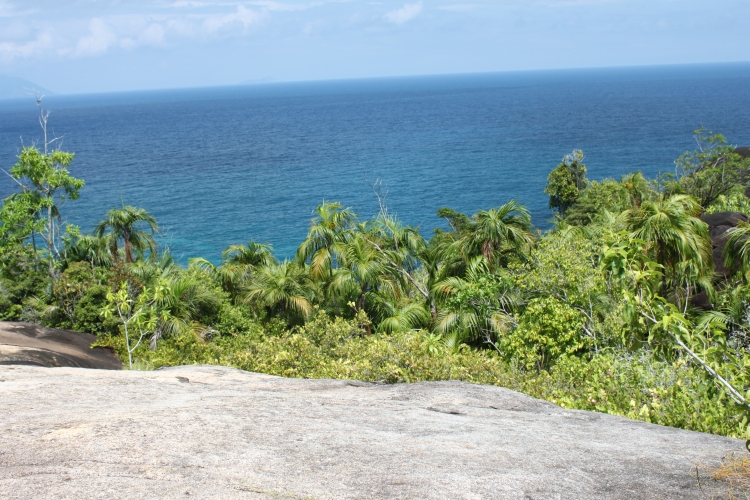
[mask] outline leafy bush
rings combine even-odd
[[[0,254],[0,320],[9,321],[22,319],[25,303],[29,300],[43,292],[46,286],[46,282],[43,262],[37,266],[30,248],[26,247],[18,247],[13,249],[4,251]]]
[[[97,334],[115,334],[119,332],[118,324],[113,318],[107,319],[102,316],[101,312],[107,303],[107,294],[109,289],[105,286],[97,284],[89,287],[77,303],[74,310],[75,321],[72,328],[77,331],[87,332]]]
[[[729,212],[740,212],[746,214],[750,214],[750,199],[744,193],[744,186],[736,186],[731,192],[725,195],[719,195],[715,201],[711,205],[706,208],[706,213]]]
[[[500,347],[506,357],[515,361],[520,365],[527,369],[535,368],[540,369],[548,367],[552,364],[561,356],[574,354],[587,348],[591,343],[591,339],[582,336],[584,321],[583,315],[569,306],[551,297],[531,299],[520,319],[518,327],[500,339]]]
[[[649,351],[643,351],[633,354],[616,350],[608,350],[590,358],[563,357],[548,371],[541,371],[537,377],[526,378],[519,389],[531,395],[551,401],[563,407],[602,412],[658,424],[736,437],[744,437],[747,423],[733,403],[700,368],[682,360],[671,363],[657,360]]]

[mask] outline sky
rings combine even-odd
[[[77,0],[0,0],[0,74],[24,78],[58,93],[81,93],[225,85],[253,82],[313,80],[546,69],[750,61],[750,0],[445,0],[369,1],[351,0],[207,1]]]

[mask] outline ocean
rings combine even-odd
[[[193,89],[44,97],[44,107],[51,110],[50,128],[63,137],[63,150],[77,153],[70,171],[87,182],[78,201],[67,202],[62,209],[65,219],[89,231],[108,209],[124,204],[143,207],[156,216],[162,228],[159,240],[181,262],[198,255],[218,263],[226,246],[251,240],[272,243],[278,258],[291,257],[308,230],[313,209],[323,201],[339,201],[367,219],[377,212],[377,199],[369,184],[380,179],[389,209],[428,237],[434,228],[444,226],[434,212],[444,205],[469,214],[517,199],[528,207],[538,228],[547,228],[552,217],[544,190],[548,172],[575,148],[585,151],[589,178],[598,180],[640,170],[648,177],[674,170],[674,160],[684,151],[696,148],[692,132],[700,126],[725,135],[731,145],[750,145],[750,63],[543,71],[272,84]],[[10,169],[22,144],[31,144],[40,137],[35,98],[0,101],[0,168]],[[3,198],[15,190],[11,179],[1,176],[0,194]]]

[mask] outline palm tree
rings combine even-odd
[[[394,333],[414,329],[427,324],[429,320],[430,316],[422,303],[407,301],[399,301],[395,296],[390,296],[386,293],[378,293],[376,292],[371,294],[370,298],[377,323],[377,331],[384,333]]]
[[[267,308],[269,313],[285,316],[290,323],[308,318],[313,309],[312,302],[316,294],[315,286],[309,276],[308,269],[295,262],[285,261],[280,264],[273,264],[256,268],[252,281],[247,287],[243,298],[245,303],[258,302]]]
[[[664,270],[662,277],[662,296],[667,292],[667,270],[671,271],[672,277],[676,278],[677,269],[682,267],[687,276],[691,276],[694,282],[703,281],[712,273],[712,249],[708,234],[707,225],[698,218],[702,209],[693,197],[686,195],[675,195],[668,198],[655,201],[645,201],[641,204],[623,212],[622,216],[630,232],[630,238],[646,241],[653,253],[655,260]]]
[[[315,279],[329,279],[341,251],[341,245],[350,239],[350,229],[357,219],[354,213],[337,202],[324,202],[314,210],[315,216],[312,220],[308,235],[297,250],[296,259],[301,264],[309,261],[310,269],[310,275]]]
[[[96,266],[109,267],[112,265],[112,257],[109,251],[109,243],[107,238],[99,237],[92,235],[81,235],[65,248],[65,259],[68,263],[82,261],[89,262],[93,270]]]
[[[621,178],[621,183],[625,188],[628,194],[629,202],[630,207],[639,208],[645,197],[647,197],[650,192],[648,182],[640,171],[628,174]]]
[[[203,258],[191,258],[189,263],[211,274],[231,296],[233,300],[237,299],[244,285],[252,278],[254,270],[258,267],[279,264],[274,256],[271,244],[257,243],[251,240],[247,245],[231,245],[222,253],[222,264],[218,266]]]
[[[724,247],[724,252],[725,264],[728,269],[733,270],[738,266],[743,280],[747,282],[750,275],[750,224],[746,223],[740,222],[732,232]]]
[[[158,280],[171,279],[176,279],[180,273],[180,268],[175,262],[174,258],[168,250],[159,255],[158,259],[146,261],[141,260],[136,262],[126,270],[127,274],[136,278],[139,282],[149,286],[155,284]]]
[[[381,259],[381,255],[365,236],[359,233],[350,241],[340,246],[339,258],[340,262],[340,267],[334,271],[329,287],[330,293],[335,297],[348,299],[354,302],[354,307],[357,312],[364,308],[368,293],[378,290],[386,289],[394,295],[399,294],[400,284]]]
[[[434,327],[435,332],[449,337],[454,344],[481,339],[494,343],[495,338],[506,331],[513,321],[508,311],[521,303],[519,291],[509,280],[500,275],[493,275],[488,262],[483,256],[477,256],[469,264],[463,277],[455,276],[445,278],[434,285],[433,292],[442,303]],[[492,277],[491,281],[483,280],[484,277]],[[460,301],[454,298],[461,296]]]
[[[273,249],[271,245],[266,243],[257,243],[252,240],[246,245],[231,245],[223,252],[222,257],[224,263],[257,267],[258,266],[266,266],[277,262],[273,256]]]
[[[486,211],[482,210],[472,216],[470,232],[457,242],[467,261],[478,255],[482,255],[493,268],[505,254],[526,255],[532,246],[534,239],[531,229],[531,220],[528,210],[515,200],[511,200],[503,205]]]
[[[117,261],[119,253],[118,244],[122,239],[126,263],[134,262],[134,253],[143,254],[148,251],[151,259],[156,258],[156,245],[153,235],[159,229],[155,218],[144,209],[126,206],[121,209],[111,209],[106,214],[106,218],[97,224],[94,234],[99,237],[106,236],[109,240],[113,258]],[[150,234],[140,228],[144,225],[150,229]],[[106,235],[108,228],[110,232]]]
[[[150,341],[150,347],[155,350],[158,340],[165,336],[187,333],[197,334],[207,329],[196,321],[199,317],[202,309],[208,307],[217,307],[221,301],[210,289],[205,287],[198,281],[189,277],[166,274],[159,278],[153,288],[153,305],[157,312],[158,319]]]

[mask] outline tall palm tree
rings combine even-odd
[[[351,235],[349,230],[356,221],[355,213],[337,202],[324,202],[314,210],[314,216],[307,236],[298,249],[296,256],[298,263],[310,263],[310,275],[315,279],[324,280],[329,278],[336,264],[337,259],[341,251],[341,245],[350,239]]]
[[[628,194],[630,207],[639,208],[643,201],[648,195],[650,190],[649,187],[648,182],[640,171],[628,174],[622,177],[621,183],[625,188]]]
[[[273,264],[257,268],[252,279],[245,292],[244,299],[246,303],[258,302],[267,308],[269,313],[284,316],[290,323],[306,319],[313,311],[313,300],[316,294],[315,284],[310,280],[308,269],[293,261],[285,261],[279,264]]]
[[[392,294],[397,295],[400,288],[398,280],[384,263],[380,254],[365,236],[358,234],[349,242],[342,245],[339,257],[340,261],[340,267],[334,271],[329,289],[333,296],[350,300],[354,302],[356,312],[364,308],[368,293],[378,290],[388,289]]]
[[[664,270],[662,281],[662,295],[667,293],[667,271],[671,272],[671,277],[676,279],[676,271],[682,267],[686,275],[695,282],[702,281],[711,274],[713,269],[711,244],[709,238],[707,225],[698,218],[702,209],[695,199],[687,195],[675,195],[668,198],[654,201],[645,201],[641,204],[623,212],[622,217],[631,233],[629,237],[647,242],[656,261]]]
[[[527,254],[534,241],[530,215],[527,209],[514,199],[499,207],[479,211],[472,216],[470,232],[458,241],[467,261],[478,255],[482,255],[492,267],[497,266],[505,255],[512,254],[523,256]]]
[[[139,282],[149,286],[155,284],[158,280],[175,279],[179,276],[181,269],[175,262],[174,258],[168,250],[161,253],[157,259],[146,261],[141,260],[136,262],[127,269],[127,274],[136,278]]]
[[[119,241],[122,240],[126,262],[130,263],[134,262],[134,254],[144,254],[147,250],[151,259],[156,258],[156,243],[153,236],[159,228],[155,218],[144,209],[125,205],[122,209],[111,209],[106,214],[106,218],[98,223],[93,234],[99,237],[105,236],[109,238],[113,258],[117,261],[119,253]],[[150,233],[140,228],[144,226],[149,229]]]

